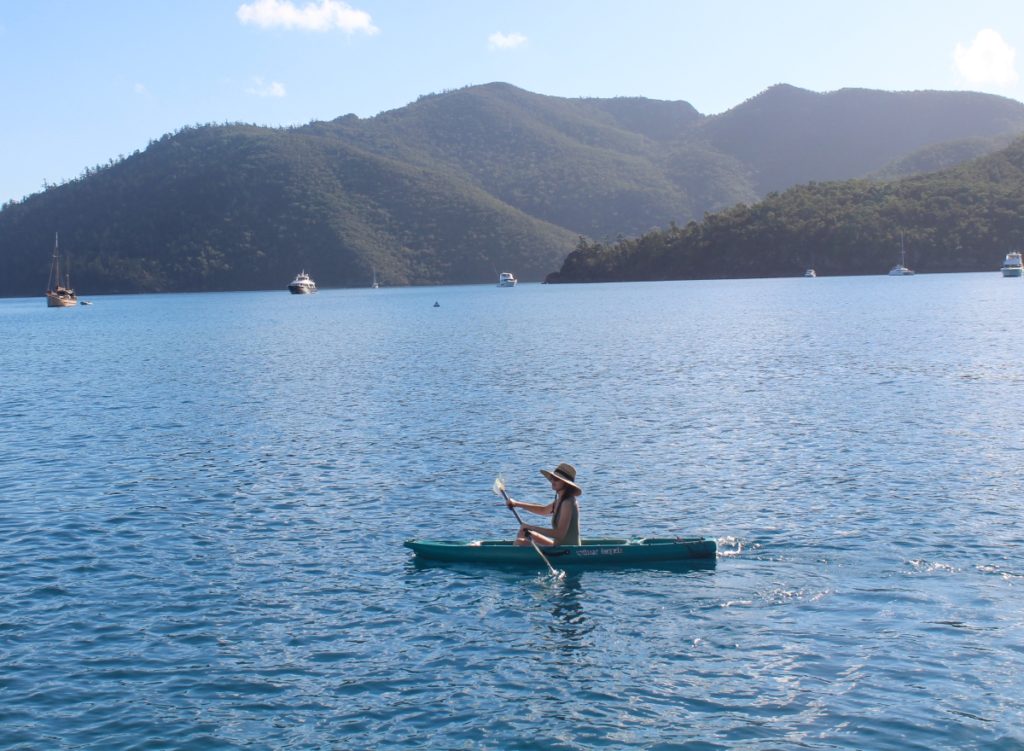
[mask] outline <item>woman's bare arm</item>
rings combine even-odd
[[[517,507],[538,515],[543,515],[550,516],[553,512],[554,503],[553,502],[546,505],[528,503],[509,498],[509,502],[511,506]]]

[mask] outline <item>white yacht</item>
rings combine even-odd
[[[517,279],[511,272],[501,272],[499,276],[498,287],[515,287],[517,284]]]
[[[288,286],[289,291],[293,294],[311,294],[317,291],[316,286],[314,282],[307,273],[303,269]]]
[[[1009,252],[1006,256],[1001,269],[1003,277],[1019,277],[1024,276],[1024,264],[1022,264],[1022,256],[1020,252]]]
[[[887,274],[891,276],[903,276],[914,275],[915,272],[906,267],[905,262],[905,252],[902,232],[901,235],[901,258],[900,263],[894,266]]]
[[[808,278],[814,278],[816,277],[816,273],[814,269],[812,268],[808,268],[804,273],[803,277]]]

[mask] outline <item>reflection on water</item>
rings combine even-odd
[[[588,620],[584,607],[585,593],[583,586],[583,573],[569,573],[552,590],[552,617],[549,627],[555,639],[556,649],[562,652],[571,652],[590,646],[584,643],[585,637],[594,631],[595,625]]]

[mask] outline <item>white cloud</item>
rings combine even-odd
[[[286,90],[284,85],[279,82],[266,82],[260,77],[253,77],[251,84],[245,91],[248,94],[263,97],[273,97],[278,98],[286,96]]]
[[[958,42],[953,54],[955,68],[964,80],[972,84],[993,84],[999,86],[1010,86],[1016,83],[1019,78],[1015,68],[1016,51],[1007,43],[999,33],[991,29],[984,29],[978,32],[968,47]]]
[[[513,33],[507,34],[500,32],[492,33],[488,38],[489,48],[493,50],[496,49],[513,49],[522,45],[527,41],[527,37],[519,33]]]
[[[141,96],[146,96],[150,93],[147,88],[144,84],[140,83],[134,83],[133,89],[135,93]]]
[[[300,8],[290,0],[254,0],[254,2],[244,3],[237,8],[236,16],[242,24],[253,24],[263,28],[299,29],[309,31],[329,31],[333,29],[340,29],[348,33],[362,32],[372,36],[380,30],[372,24],[372,18],[368,13],[353,8],[340,0],[320,0],[316,2],[310,2]]]

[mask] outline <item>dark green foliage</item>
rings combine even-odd
[[[1004,150],[943,172],[886,183],[864,180],[806,184],[769,197],[752,206],[742,204],[689,224],[610,244],[590,243],[581,237],[559,272],[548,277],[553,282],[796,276],[812,265],[820,275],[884,274],[900,259],[901,239],[907,252],[907,265],[920,273],[997,270],[1006,252],[1024,247],[1024,139],[1019,139]]]
[[[898,175],[953,163],[993,149],[1024,128],[1024,104],[990,95],[929,92],[894,94],[851,90],[822,94],[777,86],[723,115],[704,117],[686,102],[662,102],[639,98],[571,99],[536,95],[506,84],[489,84],[422,97],[411,105],[364,120],[351,115],[288,130],[239,125],[187,127],[122,160],[86,170],[81,177],[0,209],[0,295],[38,295],[45,284],[54,231],[71,257],[72,281],[81,293],[281,288],[302,268],[323,287],[368,285],[374,268],[383,285],[488,282],[507,269],[526,280],[537,280],[561,262],[583,235],[582,248],[567,261],[568,274],[583,256],[590,275],[626,273],[630,278],[755,273],[765,265],[756,257],[717,261],[724,250],[746,248],[756,238],[778,274],[782,258],[799,267],[810,241],[793,243],[799,226],[817,241],[835,240],[820,213],[839,216],[848,187],[831,188],[838,205],[809,196],[795,225],[776,197],[758,205],[767,190],[815,179],[867,177],[888,167]],[[699,225],[685,223],[733,204],[738,206]],[[767,234],[753,238],[738,225],[754,221]],[[678,256],[681,239],[695,243],[692,258]],[[880,254],[892,256],[891,237],[877,239]],[[602,239],[644,234],[642,239],[619,244]],[[865,251],[852,234],[845,247]]]
[[[6,268],[0,279],[0,294],[35,294],[43,291],[54,229],[61,229],[61,247],[71,254],[74,285],[86,293],[283,288],[300,268],[309,271],[321,286],[369,286],[374,268],[382,284],[391,285],[496,281],[498,268],[508,266],[524,277],[538,279],[570,250],[575,235],[516,211],[456,175],[424,169],[362,151],[338,139],[302,132],[235,126],[191,129],[165,138],[130,159],[8,207],[0,214],[0,261]]]
[[[987,138],[981,137],[963,139],[929,146],[891,163],[881,170],[873,174],[873,178],[883,180],[891,180],[943,170],[1006,147],[1014,140],[1014,134],[1004,134],[999,136]]]

